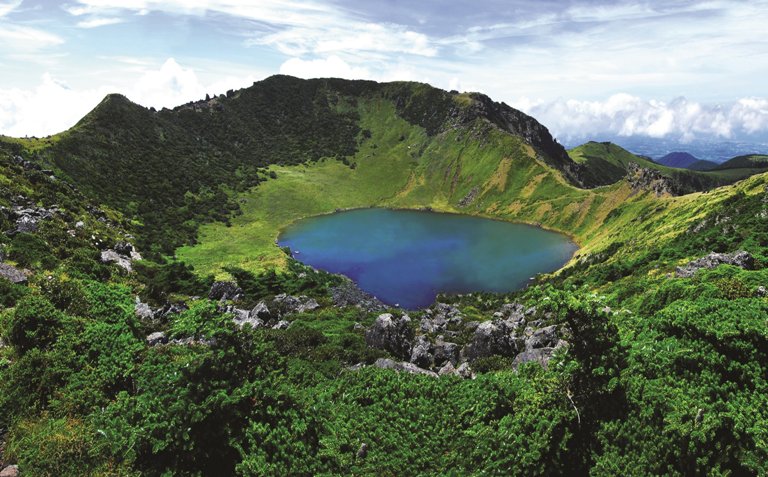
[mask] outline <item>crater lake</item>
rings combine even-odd
[[[289,247],[294,258],[315,268],[348,276],[362,289],[387,304],[410,309],[425,307],[433,303],[438,293],[507,292],[524,287],[535,274],[554,271],[563,266],[578,248],[567,236],[528,225],[500,221],[464,215],[405,210],[372,208],[347,211],[300,220],[284,230],[277,241],[281,247]]]

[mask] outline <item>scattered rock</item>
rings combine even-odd
[[[356,454],[357,459],[365,459],[368,453],[368,447],[366,443],[362,443]]]
[[[680,278],[691,278],[699,269],[711,269],[723,264],[726,264],[749,270],[754,268],[754,259],[751,254],[745,251],[738,251],[730,254],[725,254],[713,252],[706,256],[692,261],[682,267],[677,267],[675,275]]]
[[[22,284],[26,283],[28,278],[25,272],[14,267],[10,265],[0,263],[0,277],[4,278],[13,283],[18,284]]]
[[[438,372],[439,377],[440,376],[453,375],[458,376],[458,372],[454,366],[449,360],[443,367],[442,366]]]
[[[229,281],[217,281],[212,284],[208,297],[212,300],[229,300],[236,301],[241,298],[243,293],[242,289],[238,287],[236,283]]]
[[[40,207],[18,206],[13,206],[10,211],[11,218],[15,220],[15,228],[7,232],[7,235],[12,236],[21,233],[33,233],[38,230],[40,222],[50,219],[59,209],[55,206],[48,209]]]
[[[759,297],[763,297],[768,296],[768,291],[765,286],[758,286],[756,290],[756,295]]]
[[[369,312],[374,312],[383,311],[387,309],[386,305],[380,301],[374,296],[362,291],[354,282],[346,281],[340,285],[331,289],[331,295],[334,306],[339,307],[344,307],[353,306]]]
[[[470,205],[474,202],[477,197],[479,193],[479,187],[475,186],[468,192],[466,196],[461,199],[458,203],[458,207],[462,208]]]
[[[412,321],[408,315],[404,315],[399,319],[395,319],[391,313],[386,313],[378,316],[375,322],[366,332],[366,344],[371,347],[386,350],[390,352],[394,355],[404,359],[410,358],[411,352],[411,345],[414,335],[410,325]]]
[[[437,303],[431,308],[425,310],[424,315],[420,323],[420,328],[423,333],[434,333],[443,332],[447,329],[449,325],[458,325],[462,323],[463,319],[463,315],[457,307],[442,303]]]
[[[141,255],[134,249],[132,245],[126,242],[118,242],[113,249],[108,249],[101,252],[101,261],[104,263],[115,263],[122,268],[129,272],[132,272],[132,262],[138,260],[142,259]]]
[[[456,370],[459,376],[465,379],[475,379],[476,376],[469,364],[466,362],[460,365]]]
[[[168,339],[165,333],[159,331],[151,334],[146,337],[146,341],[149,346],[155,346],[168,343]]]
[[[154,312],[150,306],[146,303],[141,302],[140,298],[137,296],[135,300],[135,304],[134,309],[136,316],[143,320],[150,321],[154,319]]]
[[[176,303],[167,303],[162,307],[158,309],[154,310],[154,320],[167,321],[170,316],[178,314],[188,310],[188,306],[182,302]]]
[[[1,470],[0,473],[0,477],[19,477],[20,473],[17,465],[9,465]]]
[[[437,373],[421,368],[412,363],[406,362],[397,362],[393,360],[385,358],[379,358],[374,364],[374,366],[383,369],[390,369],[399,372],[404,372],[412,374],[419,374],[434,377],[438,377]]]
[[[281,320],[277,323],[271,327],[273,328],[271,329],[278,330],[283,330],[287,329],[290,325],[291,323],[285,320]]]

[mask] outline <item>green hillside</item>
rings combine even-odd
[[[768,155],[753,154],[751,155],[737,156],[721,164],[717,168],[718,170],[739,169],[763,169],[768,168]]]
[[[0,464],[17,463],[23,475],[261,475],[762,475],[768,473],[768,291],[768,173],[751,166],[703,173],[663,167],[610,144],[588,143],[567,153],[536,120],[482,95],[449,93],[424,84],[298,79],[278,75],[239,91],[161,111],[148,110],[113,94],[68,132],[45,139],[1,138],[0,143],[0,455]],[[274,243],[281,229],[303,217],[368,206],[429,209],[535,224],[571,235],[581,248],[561,271],[536,277],[526,289],[506,294],[478,293],[438,297],[439,305],[407,312],[369,304],[341,277],[314,270],[290,258]],[[389,322],[388,346],[380,346],[370,337]]]

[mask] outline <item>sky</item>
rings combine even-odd
[[[70,128],[108,93],[117,92],[146,107],[170,107],[245,86],[277,73],[303,77],[336,77],[385,81],[405,80],[427,82],[440,88],[481,92],[535,116],[561,140],[607,134],[684,140],[768,140],[768,0],[713,1],[487,0],[458,1],[454,0],[74,0],[70,1],[0,0],[0,135],[43,136]]]

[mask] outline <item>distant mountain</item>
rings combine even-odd
[[[749,155],[737,156],[721,164],[717,168],[717,170],[744,168],[763,169],[768,167],[768,155],[754,154]]]
[[[658,159],[656,162],[669,167],[703,171],[716,168],[718,164],[714,162],[705,160],[701,160],[689,153],[685,152],[672,152]]]
[[[706,160],[718,163],[722,163],[736,156],[759,153],[768,153],[768,139],[758,137],[753,140],[732,141],[724,141],[718,138],[704,139],[698,139],[688,142],[667,138],[653,138],[645,136],[622,136],[610,134],[595,135],[578,137],[557,138],[567,148],[573,148],[589,140],[600,141],[608,141],[618,145],[636,154],[651,157],[658,158],[675,151],[686,151],[701,160]]]

